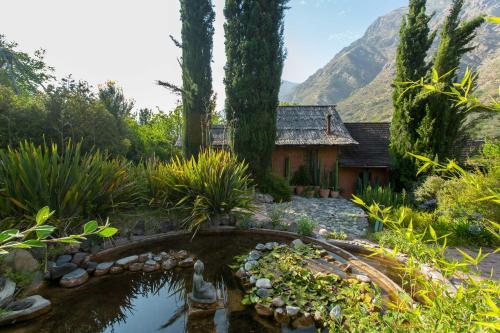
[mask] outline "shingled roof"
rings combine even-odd
[[[320,146],[343,145],[354,145],[358,142],[352,138],[342,121],[334,106],[280,106],[277,110],[277,133],[276,146]],[[223,125],[213,125],[211,131],[212,145],[217,146],[223,146],[227,144],[227,132]],[[328,119],[330,119],[330,133],[328,133]]]
[[[391,161],[388,148],[389,144],[390,130],[390,123],[344,123],[351,136],[360,144],[358,145],[345,147],[341,149],[340,162],[341,166],[348,167],[389,167]]]

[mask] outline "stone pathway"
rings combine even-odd
[[[368,231],[368,222],[365,214],[363,210],[353,203],[343,198],[310,198],[312,199],[296,196],[294,196],[290,202],[279,204],[264,204],[268,215],[271,210],[278,209],[283,212],[283,220],[291,222],[296,222],[301,218],[305,216],[315,221],[318,225],[315,231],[316,233],[321,229],[325,229],[329,231],[342,231],[351,236],[364,236]]]

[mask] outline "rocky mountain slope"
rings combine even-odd
[[[304,104],[337,104],[340,113],[344,121],[385,121],[390,120],[392,114],[391,85],[395,67],[395,53],[398,42],[398,35],[402,17],[407,12],[407,8],[400,8],[377,19],[367,30],[364,36],[339,52],[327,65],[320,69],[305,81],[294,88],[287,94],[283,94],[282,101]],[[486,96],[495,94],[500,84],[500,25],[488,23],[481,28],[474,42],[478,47],[463,59],[463,66],[467,66],[477,69],[480,75],[479,93]],[[466,0],[464,7],[464,16],[468,18],[473,17],[482,13],[493,16],[500,16],[500,0]],[[436,12],[431,24],[433,29],[437,29],[445,18],[450,0],[428,0],[429,12]]]

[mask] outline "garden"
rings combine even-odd
[[[461,56],[472,50],[467,46],[481,24],[498,24],[498,18],[479,17],[464,21],[459,15],[464,1],[454,0],[431,63],[426,56],[437,33],[430,32],[425,0],[409,0],[410,10],[402,22],[394,82],[394,114],[387,148],[393,161],[388,179],[384,185],[360,172],[351,197],[339,187],[339,158],[327,169],[319,159],[311,159],[292,174],[290,160],[286,158],[284,178],[272,170],[273,153],[276,148],[278,94],[285,54],[283,29],[288,0],[249,1],[243,6],[236,0],[225,0],[226,110],[223,115],[216,112],[211,73],[214,9],[211,0],[181,0],[182,42],[170,37],[181,50],[182,87],[159,80],[157,84],[180,96],[182,102],[171,112],[143,109],[134,112],[134,103],[113,80],[95,88],[69,77],[57,81],[41,50],[32,55],[18,50],[18,45],[0,35],[0,246],[0,327],[3,332],[136,332],[495,332],[500,330],[499,246],[500,242],[500,141],[490,138],[463,160],[453,149],[464,137],[469,113],[499,113],[499,99],[486,100],[473,94],[478,78],[467,68],[461,80],[456,72]],[[219,147],[212,144],[212,127],[224,123],[228,142]],[[331,136],[329,113],[327,128],[319,130]]]

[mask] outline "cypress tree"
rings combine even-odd
[[[396,73],[393,96],[394,112],[391,127],[391,140],[390,149],[395,167],[399,172],[399,179],[404,184],[410,184],[415,178],[417,169],[412,158],[408,156],[406,152],[412,152],[414,144],[417,138],[417,129],[422,118],[421,114],[413,105],[418,90],[410,90],[405,92],[406,88],[401,85],[402,82],[416,81],[425,76],[429,66],[425,60],[428,51],[435,37],[435,33],[430,34],[430,30],[428,26],[431,16],[426,14],[426,0],[410,0],[408,14],[403,17],[399,35],[400,41],[397,49],[396,62]]]
[[[207,145],[209,121],[214,104],[213,98],[211,65],[212,59],[213,39],[214,29],[213,24],[215,16],[211,0],[180,0],[182,27],[181,33],[183,42],[179,45],[182,49],[182,79],[183,83],[181,91],[184,118],[183,143],[184,154],[187,158],[198,155],[199,149]]]
[[[230,130],[231,146],[241,159],[245,159],[249,164],[252,172],[257,181],[261,180],[269,169],[276,136],[276,110],[279,103],[278,97],[281,81],[281,77],[285,56],[283,36],[284,24],[284,13],[288,0],[226,0],[224,12],[226,19],[225,28],[227,62],[225,68],[226,105],[225,110]]]
[[[433,92],[419,95],[415,103],[417,108],[423,111],[423,118],[417,131],[419,137],[416,143],[416,150],[419,154],[438,159],[453,158],[455,150],[454,145],[463,133],[462,129],[468,113],[465,105],[461,106],[444,94]],[[440,42],[433,59],[433,68],[432,79],[443,92],[451,89],[456,79],[456,73],[459,68],[462,56],[476,47],[470,46],[470,42],[474,39],[476,31],[484,21],[484,17],[480,16],[467,21],[461,22],[460,15],[464,0],[454,0],[449,14],[444,22],[440,36]]]

